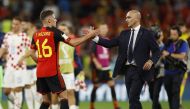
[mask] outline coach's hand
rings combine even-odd
[[[149,60],[144,64],[143,69],[144,70],[150,70],[151,66],[152,68],[153,62],[150,60]]]
[[[98,28],[99,29],[94,29],[96,30],[89,29],[87,33],[89,33],[86,35],[88,35],[92,36],[90,37],[93,38],[99,34],[100,29]]]

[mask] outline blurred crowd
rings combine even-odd
[[[159,25],[163,32],[164,36],[164,40],[169,37],[169,28],[170,26],[179,22],[183,22],[188,28],[190,25],[190,0],[151,0],[153,1],[145,0],[87,0],[39,0],[41,1],[35,0],[0,0],[0,31],[5,33],[11,30],[11,22],[13,17],[18,15],[30,21],[31,25],[37,28],[41,26],[39,19],[39,15],[42,9],[49,9],[53,10],[59,22],[64,21],[68,21],[70,26],[72,27],[72,32],[77,36],[81,36],[81,32],[82,28],[91,26],[96,27],[100,24],[104,23],[108,25],[109,28],[108,37],[112,38],[117,36],[121,30],[127,28],[125,21],[126,12],[131,9],[140,9],[142,16],[142,25],[146,27],[150,27],[152,25]],[[90,70],[88,66],[89,60],[88,52],[89,54],[88,47],[88,43],[78,47],[80,52],[79,55],[84,57],[83,61],[84,65],[84,69],[88,72]],[[115,53],[115,49],[112,49],[113,59],[112,57],[113,61],[116,54]]]
[[[188,27],[190,24],[190,0],[150,0],[152,1],[146,0],[90,0],[36,0],[0,0],[0,18],[1,24],[0,28],[3,32],[7,32],[10,25],[7,20],[10,20],[14,15],[27,16],[33,23],[37,23],[39,19],[39,15],[42,9],[47,9],[47,8],[51,9],[55,12],[56,16],[60,21],[65,20],[70,20],[75,26],[75,32],[77,33],[81,26],[87,25],[91,25],[96,26],[99,22],[104,22],[108,24],[110,29],[110,36],[115,36],[121,29],[126,27],[125,21],[123,20],[126,16],[126,12],[130,9],[138,9],[142,12],[143,25],[148,26],[154,23],[159,24],[164,31],[167,31],[169,26],[173,24],[177,21],[185,21]]]
[[[87,26],[93,26],[95,27],[103,22],[108,24],[109,30],[108,36],[111,38],[117,36],[122,29],[127,28],[125,21],[126,12],[131,9],[139,9],[142,14],[142,25],[148,27],[152,25],[152,24],[156,24],[160,25],[161,29],[163,30],[164,34],[168,33],[170,25],[183,21],[189,28],[190,24],[190,0],[151,0],[153,1],[145,0],[89,0],[32,0],[0,0],[0,31],[5,33],[11,30],[11,19],[15,16],[19,15],[20,16],[27,17],[27,19],[30,19],[31,23],[38,27],[40,26],[39,19],[39,15],[42,9],[49,9],[53,10],[59,22],[65,20],[70,21],[73,26],[73,31],[76,35],[80,35],[80,31],[82,27]],[[87,53],[82,48],[82,53]],[[168,35],[165,35],[165,40]]]

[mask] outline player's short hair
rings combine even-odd
[[[54,14],[55,13],[51,10],[43,10],[40,14],[40,20],[43,20],[47,17]]]
[[[22,20],[23,19],[19,16],[12,17],[14,18],[12,19],[17,20],[21,22]]]

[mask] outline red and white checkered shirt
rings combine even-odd
[[[7,48],[8,52],[6,59],[7,63],[6,61],[6,68],[9,69],[13,69],[17,70],[24,69],[26,68],[26,64],[24,62],[23,65],[19,66],[18,63],[19,59],[25,54],[27,48],[31,46],[30,45],[31,41],[30,41],[29,37],[27,37],[25,33],[22,32],[18,34],[16,34],[12,32],[9,32],[5,34],[2,46],[2,48]]]

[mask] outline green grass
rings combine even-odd
[[[95,105],[96,109],[113,109],[113,105],[112,102],[96,102]],[[81,102],[80,107],[80,109],[89,109],[89,102]],[[151,104],[153,103],[149,102],[142,102],[143,109],[151,109]],[[127,103],[129,102],[119,102],[119,104],[121,108],[122,109],[128,109],[129,104]],[[184,109],[190,109],[190,101],[183,101],[183,105]],[[163,108],[164,109],[169,109],[168,104],[168,102],[163,102],[161,103]],[[2,102],[2,104],[4,108],[4,109],[8,109],[7,106],[7,102]],[[27,107],[25,103],[24,104],[24,105],[22,109],[27,109]]]
[[[99,102],[95,103],[95,105],[96,109],[113,109],[113,107],[112,102]],[[152,103],[150,102],[142,102],[143,109],[152,109],[151,106]],[[122,109],[128,109],[129,105],[128,102],[119,102],[119,104],[121,108]],[[82,102],[80,106],[80,109],[89,109],[89,102]],[[183,101],[183,105],[184,109],[190,109],[190,101]],[[168,104],[168,102],[162,102],[161,104],[163,108],[164,109],[169,109]]]

